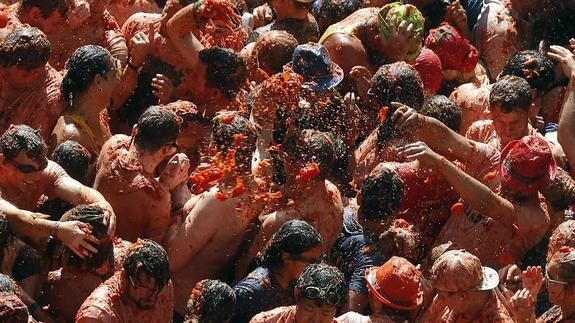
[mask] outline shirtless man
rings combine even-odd
[[[314,227],[324,239],[321,249],[323,254],[330,250],[338,238],[343,226],[343,206],[339,189],[326,178],[333,167],[335,160],[335,150],[331,134],[312,130],[305,130],[299,134],[293,135],[282,145],[283,165],[285,172],[285,183],[281,187],[282,200],[266,209],[267,214],[260,217],[261,225],[260,230],[251,245],[246,256],[241,259],[236,270],[236,276],[244,277],[252,260],[264,247],[266,243],[277,230],[286,222],[292,219],[298,219],[306,221]]]
[[[62,76],[47,63],[51,52],[51,45],[46,36],[38,28],[20,27],[9,33],[0,45],[0,133],[6,131],[11,124],[25,124],[39,130],[42,137],[46,142],[50,140],[50,135],[64,108],[60,87]]]
[[[169,234],[166,244],[170,260],[170,267],[174,281],[175,309],[183,318],[190,293],[197,282],[206,278],[226,278],[226,272],[233,263],[242,244],[246,232],[266,205],[265,199],[258,200],[257,196],[261,191],[251,172],[251,157],[255,148],[256,132],[255,125],[246,119],[233,112],[226,112],[216,118],[212,139],[212,147],[217,149],[221,154],[222,159],[232,153],[234,166],[230,169],[218,169],[218,163],[214,162],[207,170],[198,172],[192,176],[192,183],[198,184],[201,174],[209,174],[210,170],[220,172],[222,176],[215,185],[198,196],[193,197],[186,206],[190,210],[181,226]]]
[[[173,305],[172,284],[170,280],[169,263],[165,250],[152,240],[139,240],[130,249],[122,268],[92,292],[79,309],[76,318],[76,323],[97,323],[136,322],[148,323],[157,322],[171,322]]]
[[[572,139],[574,138],[575,132],[575,58],[573,53],[566,48],[558,46],[552,46],[549,55],[560,63],[564,73],[569,79],[569,84],[568,84],[559,122],[558,138],[559,142],[562,146],[571,167],[571,169],[575,169],[575,145]],[[570,41],[572,49],[575,49],[575,39],[571,39]]]
[[[343,20],[329,27],[318,42],[324,45],[328,50],[333,61],[342,68],[346,76],[351,72],[354,73],[353,67],[358,66],[366,68],[369,73],[375,73],[378,67],[384,63],[391,63],[402,60],[411,61],[419,55],[422,41],[423,23],[424,19],[420,12],[412,5],[400,5],[396,3],[387,5],[382,8],[365,8],[356,11]],[[419,20],[417,25],[411,24],[401,16],[387,15],[391,11],[399,11],[405,9],[412,20]]]
[[[94,188],[100,191],[109,201],[118,215],[118,225],[117,236],[129,241],[135,242],[137,238],[151,238],[161,242],[170,222],[171,198],[170,191],[186,180],[188,175],[189,161],[183,154],[177,154],[172,157],[158,179],[155,178],[156,168],[167,158],[175,154],[177,147],[176,140],[179,130],[175,114],[168,109],[157,107],[150,107],[141,117],[133,129],[131,137],[123,135],[115,135],[106,142],[96,164],[97,172],[94,184]]]
[[[60,221],[78,221],[89,224],[93,227],[92,234],[102,242],[96,247],[98,254],[86,259],[80,259],[71,253],[67,248],[60,244],[53,248],[64,266],[60,269],[49,273],[45,292],[47,293],[51,311],[57,312],[57,317],[63,318],[67,322],[73,322],[79,308],[92,291],[101,284],[113,269],[113,247],[112,238],[107,233],[107,227],[104,223],[104,213],[102,209],[96,206],[78,205],[63,215]]]
[[[442,156],[432,151],[425,143],[419,142],[398,148],[398,153],[412,160],[416,159],[427,166],[441,173],[461,197],[461,203],[456,203],[452,208],[452,215],[448,220],[436,241],[436,245],[451,241],[458,247],[464,248],[477,256],[486,264],[498,268],[522,259],[525,254],[541,240],[547,231],[550,219],[539,192],[546,187],[555,176],[556,166],[549,147],[545,140],[536,136],[526,136],[519,140],[511,141],[502,153],[499,172],[502,179],[501,186],[491,189],[459,168]]]
[[[36,208],[42,195],[52,198],[59,198],[74,205],[81,204],[97,204],[104,208],[106,213],[106,222],[109,226],[109,233],[113,235],[115,228],[115,216],[110,205],[101,194],[95,190],[85,186],[68,176],[60,166],[46,158],[47,147],[37,132],[25,125],[11,126],[0,138],[0,212],[5,214],[13,231],[20,237],[46,238],[50,235],[57,238],[61,241],[76,254],[82,258],[98,251],[90,243],[98,243],[97,239],[90,235],[90,226],[77,221],[59,222],[44,220],[48,216],[40,213],[29,211]]]
[[[7,24],[4,28],[0,28],[0,40],[2,40],[11,32],[17,28],[26,26],[26,24],[38,28],[48,35],[49,39],[57,33],[61,31],[65,23],[66,17],[69,7],[65,0],[23,0],[6,7],[4,4],[0,4],[0,9],[5,12],[8,18]]]

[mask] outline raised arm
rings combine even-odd
[[[560,64],[565,74],[569,79],[559,121],[558,136],[558,140],[562,147],[569,162],[572,169],[575,167],[575,141],[573,140],[575,137],[575,59],[573,53],[567,49],[560,46],[551,46],[549,56],[557,60]],[[575,41],[573,38],[570,43],[575,47]]]
[[[504,198],[494,192],[488,187],[466,173],[444,157],[436,153],[432,150],[423,142],[415,142],[398,148],[398,153],[410,160],[418,160],[425,165],[441,173],[444,177],[466,203],[472,208],[494,219],[506,227],[511,231],[516,221],[516,218],[513,204]]]
[[[200,0],[185,7],[176,13],[167,23],[166,30],[170,40],[180,53],[185,59],[187,64],[193,69],[197,68],[197,64],[199,63],[199,52],[204,49],[204,47],[192,32],[195,21],[203,1]]]

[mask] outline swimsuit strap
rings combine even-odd
[[[63,115],[65,118],[69,118],[74,124],[80,128],[79,130],[83,131],[88,137],[91,143],[92,149],[97,153],[99,152],[98,147],[99,146],[97,143],[98,141],[96,136],[93,131],[88,125],[84,119],[83,117],[78,114],[74,113],[65,113]]]

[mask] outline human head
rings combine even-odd
[[[511,75],[520,77],[526,80],[533,90],[537,91],[537,94],[542,94],[552,86],[555,80],[555,67],[553,61],[545,55],[535,50],[524,50],[513,55],[506,63],[503,67],[500,77]]]
[[[438,120],[447,126],[447,127],[456,132],[459,132],[461,121],[461,108],[453,103],[450,99],[445,96],[441,95],[435,95],[427,100],[424,104],[423,108],[421,109],[420,113],[426,116],[434,118]]]
[[[82,183],[85,183],[89,165],[92,158],[91,154],[87,149],[77,142],[72,140],[66,140],[57,146],[51,157],[53,161],[57,163],[73,178]]]
[[[196,284],[187,303],[186,310],[186,316],[183,323],[225,323],[230,322],[234,313],[236,301],[234,290],[225,283],[218,280],[204,279]]]
[[[440,59],[443,70],[454,70],[466,73],[473,72],[477,64],[479,57],[479,52],[475,47],[452,26],[447,23],[444,23],[437,28],[430,30],[428,35],[424,42],[425,46],[435,52]],[[449,76],[445,74],[443,76]]]
[[[256,40],[251,58],[257,63],[255,65],[265,71],[268,76],[270,76],[283,71],[283,66],[292,60],[294,50],[298,44],[297,40],[294,36],[283,30],[272,30],[263,34]]]
[[[94,205],[84,205],[80,204],[63,214],[60,222],[74,221],[78,221],[92,225],[92,235],[101,242],[93,247],[97,249],[97,253],[83,259],[79,257],[67,247],[60,243],[57,249],[58,254],[67,265],[80,270],[86,270],[92,272],[97,272],[101,274],[106,274],[113,265],[114,255],[112,237],[108,236],[108,226],[104,223],[105,211],[102,207]]]
[[[47,63],[51,53],[51,45],[45,34],[39,28],[29,27],[18,28],[9,33],[0,45],[0,71],[3,75],[3,79],[15,88],[25,88],[34,85],[43,74]]]
[[[395,255],[405,258],[413,263],[418,263],[420,259],[421,249],[421,238],[415,229],[413,225],[403,219],[395,219],[391,224],[391,226],[380,235],[378,241],[378,247],[384,254]]]
[[[527,134],[529,117],[536,112],[531,106],[532,102],[531,91],[529,84],[525,79],[515,76],[505,76],[497,81],[492,87],[489,99],[491,114],[494,128],[501,141],[502,148],[509,142],[520,138]]]
[[[328,51],[322,44],[310,43],[299,45],[294,50],[292,61],[289,65],[294,72],[302,76],[304,82],[301,87],[314,92],[324,92],[332,89],[340,83],[343,79],[343,71],[336,63],[332,62]]]
[[[23,302],[15,293],[5,292],[0,292],[0,321],[8,323],[27,323],[29,314],[26,306]]]
[[[546,267],[547,289],[551,303],[561,306],[572,306],[575,299],[575,248],[564,246],[557,251],[551,258]]]
[[[423,291],[421,287],[421,273],[414,265],[405,258],[393,256],[386,262],[382,266],[370,268],[366,271],[366,278],[368,285],[372,310],[377,313],[373,308],[380,308],[379,303],[394,310],[405,311],[415,311],[422,305],[423,299]]]
[[[19,293],[18,286],[10,276],[3,274],[0,273],[0,293],[13,293],[18,295]]]
[[[245,84],[248,74],[247,67],[242,57],[237,53],[229,49],[217,47],[210,47],[200,51],[199,56],[200,61],[206,66],[205,73],[205,82],[206,90],[212,90],[212,93],[207,94],[215,97],[220,95],[227,99],[232,99]]]
[[[357,199],[360,206],[358,212],[359,219],[371,221],[376,220],[383,222],[388,219],[391,215],[399,206],[404,195],[404,185],[398,174],[392,169],[387,167],[385,163],[381,163],[376,166],[364,180],[360,187],[360,192]]]
[[[332,323],[337,309],[337,308],[345,302],[345,295],[347,288],[344,276],[337,268],[324,264],[310,264],[303,272],[298,280],[295,288],[296,308],[295,319],[300,323]]]
[[[39,28],[46,33],[50,34],[61,31],[61,28],[64,26],[66,17],[69,7],[65,0],[20,0],[18,12],[19,19],[23,22],[35,27]]]
[[[106,103],[111,104],[112,95],[115,88],[119,81],[121,71],[120,67],[107,49],[96,45],[86,45],[77,49],[68,60],[66,64],[66,72],[63,78],[61,86],[62,97],[70,104],[73,104],[73,100],[87,92],[97,93],[100,98]]]
[[[179,124],[179,133],[177,138],[178,148],[178,152],[182,152],[187,154],[198,148],[201,142],[203,134],[202,133],[202,124],[203,118],[195,104],[191,102],[178,100],[178,101],[169,103],[163,107],[169,109],[176,114]]]
[[[318,260],[321,251],[319,247],[323,241],[316,229],[306,222],[301,220],[290,220],[282,225],[278,231],[274,234],[261,253],[257,256],[258,265],[272,270],[285,270],[290,273],[294,280],[298,278],[308,264]]]
[[[179,128],[176,114],[169,109],[157,106],[152,106],[145,110],[136,124],[133,132],[134,142],[137,148],[148,153],[155,153],[161,150],[167,155],[174,152],[173,148],[179,133]]]
[[[1,151],[0,161],[2,168],[3,175],[15,185],[24,191],[26,185],[32,185],[38,181],[42,170],[44,170],[48,164],[47,153],[47,148],[39,132],[25,125],[12,125],[5,131],[0,138],[0,153]]]
[[[220,152],[225,153],[232,149],[235,149],[235,163],[239,170],[250,172],[252,154],[255,150],[257,135],[257,130],[255,124],[237,113],[233,111],[223,111],[213,120],[212,139],[212,145],[216,147]]]
[[[518,196],[532,196],[547,186],[555,178],[556,172],[556,164],[549,145],[545,139],[537,136],[530,135],[517,140],[511,141],[501,152],[500,172],[502,179],[502,188]]]
[[[440,58],[430,49],[425,47],[422,49],[420,54],[411,64],[419,74],[425,91],[430,94],[434,94],[440,89],[443,79],[442,67]]]
[[[575,248],[575,220],[567,220],[557,226],[557,228],[553,231],[551,236],[549,240],[547,255],[547,262],[549,262],[552,256],[560,249],[565,246]]]
[[[127,282],[127,293],[129,298],[141,309],[149,309],[153,307],[157,300],[159,294],[168,283],[170,278],[169,264],[167,254],[163,247],[151,240],[138,240],[129,250],[123,265],[123,269]]]
[[[277,20],[296,19],[306,19],[308,14],[312,7],[313,1],[307,0],[272,0],[271,2],[273,10],[275,11],[277,16]]]
[[[404,104],[414,109],[419,110],[424,102],[423,85],[420,77],[417,71],[410,65],[404,62],[397,62],[381,66],[373,76],[370,82],[371,86],[368,93],[368,97],[372,105],[378,109],[383,106],[390,106],[392,102],[396,102]]]
[[[321,0],[319,11],[316,17],[321,35],[331,25],[336,23],[342,20],[359,9],[361,9],[364,1],[360,0],[344,0],[340,1],[336,0]]]
[[[491,268],[487,267],[482,267],[480,260],[472,254],[464,250],[450,250],[441,255],[435,262],[431,270],[431,281],[433,286],[438,292],[438,296],[447,306],[451,310],[456,314],[464,314],[471,308],[476,307],[478,302],[485,298],[499,283],[499,278],[497,272]]]
[[[393,32],[404,20],[413,25],[413,32],[415,36],[411,39],[406,51],[403,56],[398,58],[400,60],[404,60],[408,62],[412,61],[419,55],[422,44],[422,38],[425,19],[419,10],[413,5],[395,2],[385,5],[378,13],[378,18],[379,36],[384,45],[383,48],[396,45],[393,43],[397,42],[397,33]]]
[[[322,132],[310,129],[306,129],[290,136],[284,141],[282,147],[287,155],[284,161],[284,167],[288,176],[295,176],[303,171],[307,167],[313,164],[320,171],[312,179],[316,181],[327,179],[330,175],[333,168],[338,158],[338,154],[336,150],[335,142],[332,134],[328,132]]]

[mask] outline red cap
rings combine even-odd
[[[439,89],[442,83],[443,79],[442,66],[441,61],[437,54],[428,48],[423,47],[421,51],[419,56],[410,64],[416,69],[420,76],[425,89],[434,93]]]
[[[515,191],[525,194],[532,194],[544,188],[555,178],[556,172],[556,163],[553,157],[549,145],[546,140],[540,137],[530,135],[517,140],[512,141],[501,151],[501,164],[500,166],[503,183],[508,187]]]
[[[443,69],[448,70],[460,70],[467,73],[472,72],[475,68],[479,58],[479,52],[474,46],[470,44],[469,40],[462,36],[457,30],[457,29],[447,23],[444,23],[437,28],[430,30],[429,34],[424,43],[426,47],[434,51],[440,59]]]
[[[420,282],[421,278],[421,273],[416,267],[405,258],[394,256],[381,266],[368,269],[366,273],[366,278],[370,292],[381,302],[391,308],[399,310],[414,310],[421,306],[423,299],[423,293]]]

